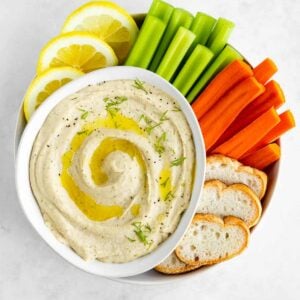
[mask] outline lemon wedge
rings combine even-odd
[[[104,41],[108,43],[114,50],[119,60],[119,63],[123,63],[136,39],[138,32],[138,27],[133,19],[124,9],[117,5],[117,4],[105,1],[97,1],[88,3],[80,7],[68,16],[63,26],[62,31],[64,33],[72,31],[76,31],[91,32],[95,34]]]
[[[94,34],[81,32],[72,32],[70,33],[62,34],[50,40],[42,50],[39,57],[37,67],[37,73],[39,74],[49,68],[65,66],[73,67],[86,73],[104,67],[116,65],[118,62],[117,58],[113,50],[109,45]]]
[[[51,68],[42,73],[33,79],[25,95],[23,104],[25,117],[27,121],[28,121],[33,113],[41,104],[47,98],[55,91],[62,86],[70,81],[79,77],[83,75],[84,73],[74,68],[68,67],[60,67],[56,68]]]

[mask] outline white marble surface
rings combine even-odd
[[[14,183],[13,156],[13,137],[18,107],[26,88],[34,74],[36,60],[40,49],[49,38],[57,34],[66,15],[85,0],[62,0],[58,1],[44,0],[0,0],[0,68],[0,89],[1,93],[0,112],[0,299],[170,299],[300,299],[300,248],[299,239],[300,217],[299,176],[300,130],[295,130],[284,137],[282,166],[279,184],[269,210],[255,232],[248,250],[241,256],[231,261],[224,263],[208,273],[199,275],[191,280],[160,286],[137,286],[118,283],[88,274],[74,268],[53,252],[39,237],[26,220],[17,201]],[[201,10],[216,16],[222,16],[234,20],[237,25],[231,41],[254,65],[267,56],[272,57],[277,63],[280,70],[276,77],[283,87],[287,97],[288,107],[293,109],[299,124],[300,120],[300,59],[299,55],[300,39],[300,1],[292,0],[217,0],[201,1],[197,0],[181,1],[169,1],[173,3],[194,11]],[[132,12],[142,12],[148,8],[150,1],[115,0]]]

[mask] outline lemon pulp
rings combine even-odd
[[[112,47],[118,58],[120,64],[122,64],[125,60],[138,35],[138,28],[132,16],[128,14],[128,12],[118,5],[110,2],[103,1],[99,2],[90,2],[78,8],[68,16],[63,26],[62,33],[75,31],[80,32],[86,32],[93,33]]]
[[[64,78],[60,80],[54,80],[48,83],[41,92],[37,95],[35,109],[37,109],[42,103],[46,99],[54,92],[59,88],[72,80],[71,78]]]
[[[93,46],[89,45],[78,45],[74,44],[67,47],[64,47],[58,50],[56,57],[53,58],[50,63],[50,67],[71,66],[82,71],[86,73],[106,66],[107,62],[106,58],[103,54],[98,52]]]

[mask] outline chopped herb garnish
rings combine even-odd
[[[111,106],[114,105],[118,105],[127,100],[128,100],[126,96],[116,96],[112,98],[106,97],[102,100],[107,103],[107,105]]]
[[[182,110],[181,109],[180,107],[176,105],[172,111],[174,112],[178,112]]]
[[[106,110],[111,116],[112,117],[114,117],[119,110],[119,108],[111,107],[107,107]]]
[[[140,118],[138,119],[138,123],[139,122],[146,117],[145,116],[143,113],[141,116],[140,114]]]
[[[88,130],[84,130],[84,131],[77,132],[78,135],[87,134],[88,132]]]
[[[168,177],[165,181],[160,184],[160,186],[161,186],[165,188],[167,184],[170,179],[170,177]]]
[[[147,125],[147,127],[145,127],[145,131],[150,135],[154,128],[155,128],[161,125],[163,122],[164,121],[168,120],[168,117],[167,119],[166,115],[168,111],[165,111],[160,117],[159,122],[156,122],[150,119],[150,118],[143,114],[140,116],[139,121],[144,120]]]
[[[148,93],[149,92],[145,89],[144,84],[145,82],[138,79],[137,78],[134,82],[133,87],[135,87],[137,89],[143,90],[147,95]]]
[[[163,123],[161,122],[157,123],[152,120],[148,117],[146,115],[142,114],[139,119],[139,121],[144,120],[147,125],[145,128],[145,131],[150,135],[153,129],[161,125]]]
[[[165,146],[164,148],[163,142],[166,141],[166,132],[165,132],[159,137],[154,145],[154,147],[155,151],[159,153],[160,154],[162,154],[165,150]]]
[[[176,166],[177,166],[181,165],[186,158],[187,157],[181,157],[172,161],[171,162],[171,167]]]
[[[135,242],[136,240],[129,237],[125,235],[126,238],[131,242]]]
[[[171,192],[173,191],[169,191],[166,195],[164,200],[166,201],[170,201],[171,200],[175,197],[173,193]]]
[[[149,224],[146,224],[145,227],[149,233],[150,231],[151,233],[151,228]]]
[[[120,124],[118,122],[114,121],[114,124],[115,128],[120,128]]]
[[[148,240],[148,235],[151,231],[151,227],[147,224],[145,225],[140,222],[135,222],[131,224],[134,228],[134,232],[138,238],[140,242],[141,242],[145,245],[149,245],[150,246],[152,242]]]
[[[90,112],[86,111],[81,115],[81,119],[85,120],[87,117],[89,113]]]
[[[153,129],[154,129],[162,124],[161,122],[159,123],[155,123],[155,124],[151,126],[147,126],[145,129],[146,132],[150,135]]]
[[[148,123],[148,125],[152,123],[153,122],[150,118],[143,114],[142,114],[139,119],[139,121],[144,120],[147,125]]]
[[[162,122],[168,120],[168,118],[166,116],[168,112],[169,111],[166,111],[161,115],[160,120]]]
[[[106,97],[102,100],[106,103],[105,108],[107,112],[112,116],[110,117],[114,117],[116,114],[120,109],[118,106],[125,101],[129,99],[128,98],[124,96],[116,96],[113,98]]]
[[[77,109],[82,112],[81,117],[80,118],[84,120],[86,119],[89,113],[88,111],[80,108]]]

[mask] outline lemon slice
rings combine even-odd
[[[34,78],[29,87],[25,95],[24,100],[24,112],[26,120],[28,121],[33,113],[40,105],[44,100],[60,87],[74,79],[75,79],[83,75],[84,73],[76,69],[69,67],[60,67],[58,68],[51,68],[47,70],[38,76]]]
[[[138,32],[138,28],[132,17],[122,8],[114,3],[103,1],[96,2],[90,2],[80,7],[68,16],[63,26],[62,32],[79,31],[84,31],[93,32],[113,48],[118,58],[120,63],[123,63],[136,39]]]
[[[37,72],[38,74],[49,68],[65,66],[69,66],[80,70],[84,72],[89,72],[104,67],[116,65],[118,62],[117,58],[113,50],[110,46],[95,35],[90,33],[77,32],[73,32],[60,35],[50,40],[42,50],[39,57],[37,67]]]

